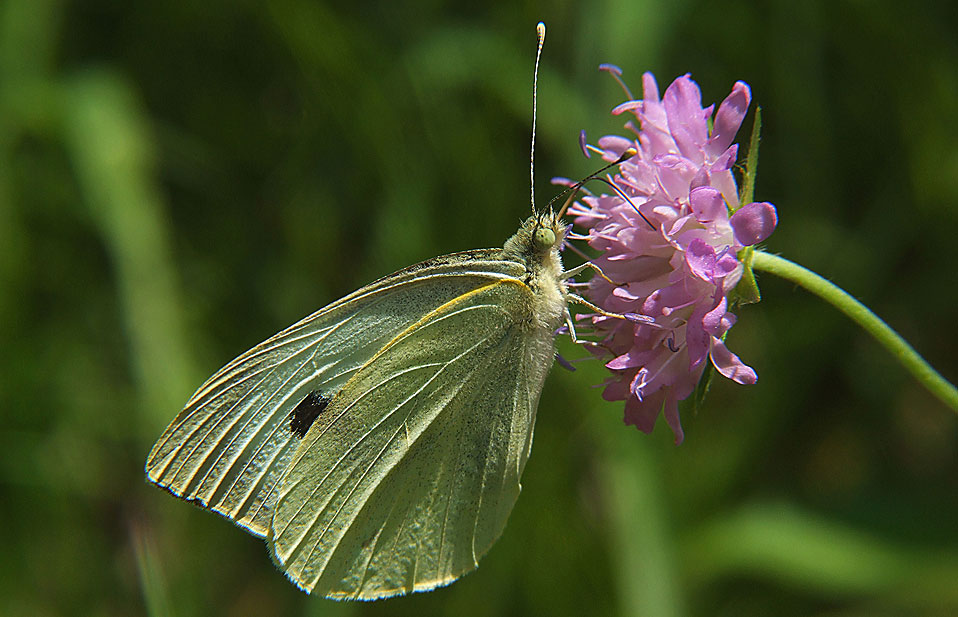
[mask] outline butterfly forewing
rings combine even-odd
[[[552,352],[552,333],[536,325],[532,292],[519,278],[495,282],[446,302],[401,333],[352,377],[310,429],[291,462],[288,475],[282,480],[275,509],[271,541],[276,561],[298,585],[311,592],[332,597],[370,599],[443,585],[472,570],[501,532],[519,492],[519,478],[530,450],[537,401]]]
[[[145,466],[150,480],[183,498],[197,502],[232,519],[258,536],[267,535],[277,485],[301,439],[292,426],[293,409],[311,392],[332,398],[358,369],[390,341],[436,307],[480,287],[516,274],[517,264],[497,260],[498,250],[483,250],[446,256],[418,264],[382,279],[317,312],[243,354],[212,376],[194,395],[156,443]]]

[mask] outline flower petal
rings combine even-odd
[[[674,391],[669,391],[663,406],[663,410],[666,420],[673,432],[675,437],[674,445],[680,445],[684,440],[684,433],[681,424],[678,407],[678,401]]]
[[[734,83],[732,91],[720,105],[713,124],[712,134],[708,144],[708,151],[710,155],[716,156],[726,150],[732,142],[745,117],[750,103],[751,95],[749,86],[741,81]]]
[[[689,360],[689,369],[692,370],[699,366],[705,359],[709,352],[710,335],[706,330],[703,323],[705,312],[704,307],[696,307],[689,319],[686,328],[686,341]]]
[[[628,396],[628,381],[622,380],[622,375],[616,374],[614,376],[606,380],[603,386],[604,388],[601,395],[604,400],[609,401],[618,401],[627,400]]]
[[[611,294],[617,298],[627,301],[634,301],[644,297],[635,294],[630,290],[631,284],[627,285],[614,287]]]
[[[730,219],[734,232],[736,240],[744,246],[751,246],[765,240],[774,230],[777,224],[777,213],[773,204],[766,202],[753,202],[744,206],[734,213]]]
[[[668,128],[681,154],[694,161],[700,162],[702,158],[702,149],[708,137],[708,127],[701,103],[701,91],[687,73],[673,82],[665,91],[663,101],[668,119]]]
[[[631,351],[621,355],[606,363],[606,367],[612,370],[625,370],[637,367],[641,365],[640,360],[633,355]]]
[[[664,391],[659,391],[654,395],[643,401],[633,398],[629,398],[626,402],[624,416],[623,420],[626,425],[631,425],[648,434],[652,432],[657,418],[661,410],[664,397]]]
[[[721,257],[717,259],[713,275],[715,278],[719,278],[727,276],[735,271],[740,265],[740,263],[735,255],[730,252],[725,252]]]
[[[757,383],[757,374],[752,368],[746,365],[740,360],[738,356],[731,352],[719,338],[712,337],[710,356],[713,364],[718,371],[727,378],[744,385],[751,385]]]
[[[620,136],[604,136],[599,139],[597,144],[599,148],[606,151],[604,158],[611,161],[616,160],[624,152],[629,148],[634,147],[634,141]]]
[[[656,80],[651,72],[645,72],[642,77],[643,91],[643,99],[647,102],[659,102],[660,98]]]
[[[705,224],[713,221],[720,217],[726,217],[728,211],[722,194],[717,190],[708,186],[702,186],[691,191],[689,195],[689,204],[698,222]]]
[[[700,238],[693,238],[686,249],[685,259],[692,273],[699,278],[705,281],[711,281],[713,277],[716,260],[714,249],[710,245]]]
[[[713,163],[708,167],[711,172],[727,171],[731,170],[735,163],[737,156],[738,144],[732,144],[722,154],[717,157]]]
[[[716,307],[706,313],[702,319],[702,326],[707,332],[713,336],[719,336],[725,332],[722,328],[725,315],[727,311],[727,300],[725,296],[722,296]]]
[[[655,158],[654,163],[656,167],[656,177],[669,203],[674,202],[688,195],[691,182],[697,171],[696,166],[686,158],[672,154],[667,154]]]

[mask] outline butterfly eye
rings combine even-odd
[[[545,250],[550,248],[556,243],[556,236],[553,230],[544,227],[540,227],[535,230],[533,237],[533,242],[536,249],[541,250]]]

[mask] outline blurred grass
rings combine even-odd
[[[183,323],[183,306],[172,265],[169,234],[160,194],[154,178],[152,140],[143,124],[144,112],[134,100],[126,84],[110,72],[93,71],[79,75],[67,84],[64,124],[65,144],[75,170],[81,198],[89,206],[91,219],[104,241],[112,263],[136,389],[143,395],[137,406],[144,411],[144,435],[167,415],[166,410],[177,405],[177,393],[189,389],[192,377],[196,374]]]
[[[229,359],[291,322],[375,277],[435,254],[502,243],[526,212],[530,84],[536,20],[549,24],[541,78],[537,196],[547,198],[551,175],[578,176],[592,170],[575,145],[580,127],[593,139],[620,126],[607,113],[622,93],[594,68],[602,61],[620,65],[635,91],[643,70],[655,71],[661,85],[690,70],[709,101],[720,101],[737,78],[749,82],[763,110],[762,162],[755,196],[777,203],[781,223],[768,246],[838,282],[898,329],[948,378],[957,379],[954,274],[958,225],[958,12],[951,3],[621,2],[488,5],[280,2],[137,3],[6,0],[0,7],[0,399],[0,520],[6,557],[0,566],[0,615],[176,615],[328,614],[595,615],[948,615],[958,613],[958,434],[955,419],[837,313],[784,282],[762,278],[763,303],[741,309],[729,343],[762,377],[758,385],[742,389],[717,379],[701,412],[684,417],[687,439],[678,449],[661,426],[650,438],[621,425],[621,406],[603,402],[591,385],[603,379],[601,367],[583,362],[575,374],[556,369],[546,386],[523,493],[504,535],[476,572],[446,589],[386,603],[345,605],[304,597],[274,569],[260,541],[145,484],[141,466],[151,443],[202,379]],[[561,341],[566,357],[582,355]]]

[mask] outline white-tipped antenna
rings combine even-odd
[[[530,182],[531,202],[533,213],[535,213],[534,165],[535,142],[536,132],[537,98],[537,85],[539,62],[545,36],[546,29],[544,22],[539,22],[536,27],[537,33],[537,48],[535,64],[533,87],[533,101],[532,130],[530,156]]]

